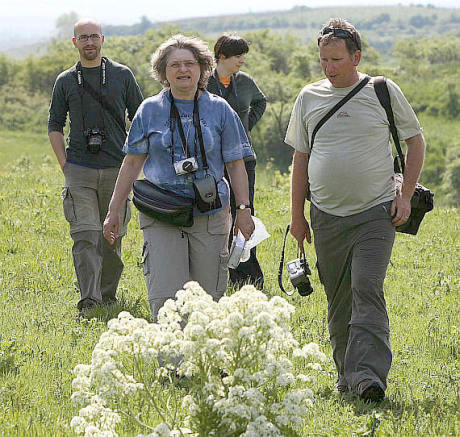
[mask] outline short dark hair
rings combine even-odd
[[[322,43],[327,44],[335,40],[342,39],[345,41],[346,47],[351,56],[358,50],[362,51],[361,50],[362,45],[361,42],[361,38],[359,33],[353,25],[346,20],[339,18],[331,18],[328,23],[323,26],[318,37],[318,46]],[[337,36],[332,32],[324,33],[325,29],[342,29],[348,32],[351,37],[347,38],[348,37]]]
[[[220,57],[220,55],[224,55],[226,58],[243,54],[247,53],[249,50],[249,43],[242,37],[232,33],[223,33],[218,39],[215,44],[214,49],[215,60],[218,61]]]

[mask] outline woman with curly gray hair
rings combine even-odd
[[[152,57],[152,70],[154,78],[161,82],[164,88],[160,93],[145,100],[139,108],[133,120],[123,151],[127,153],[120,171],[104,225],[104,236],[109,242],[113,242],[118,232],[120,210],[142,168],[146,179],[162,189],[179,196],[199,200],[194,188],[204,179],[214,177],[218,201],[209,208],[204,210],[198,201],[194,207],[192,227],[170,225],[139,211],[139,219],[144,238],[143,261],[150,305],[155,321],[160,307],[190,280],[198,281],[205,290],[217,300],[224,294],[227,285],[228,237],[231,225],[229,209],[229,186],[224,177],[224,167],[227,171],[238,206],[234,232],[240,230],[245,238],[249,239],[254,229],[249,203],[248,181],[243,159],[251,154],[249,143],[240,119],[225,100],[206,91],[207,81],[212,71],[213,58],[206,44],[197,38],[175,35],[159,46]]]

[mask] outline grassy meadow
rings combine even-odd
[[[63,178],[45,135],[0,132],[0,436],[73,436],[68,423],[77,412],[70,401],[72,370],[77,363],[90,363],[92,350],[109,320],[125,309],[135,316],[150,319],[144,280],[140,264],[142,241],[135,211],[125,240],[123,256],[125,269],[119,288],[120,304],[109,309],[96,310],[92,319],[79,318],[76,306],[78,298],[71,256],[71,239],[63,216],[60,195]],[[460,324],[459,315],[460,214],[458,210],[437,207],[426,217],[418,236],[397,235],[386,283],[386,295],[392,331],[393,362],[386,399],[381,405],[367,405],[352,397],[341,399],[333,390],[335,375],[328,338],[325,296],[313,267],[312,283],[316,291],[306,299],[296,295],[287,299],[298,308],[292,320],[292,329],[300,343],[317,342],[329,358],[313,387],[316,399],[299,436],[460,436],[459,393],[460,384],[459,341]],[[276,282],[283,234],[289,221],[289,178],[270,168],[259,166],[255,205],[258,215],[266,225],[271,237],[260,245],[258,252],[266,280],[265,292],[270,296],[282,294]],[[136,435],[141,432],[135,425],[119,428],[119,435]],[[296,257],[294,239],[289,239],[286,258],[290,260]],[[312,268],[315,263],[314,249],[308,246],[307,258]],[[166,390],[157,396],[166,400]]]

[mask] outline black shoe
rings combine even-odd
[[[376,402],[377,403],[383,401],[385,394],[384,390],[381,387],[377,382],[373,382],[361,392],[359,396],[363,400],[368,403],[372,402]]]
[[[337,393],[342,394],[346,394],[349,392],[349,388],[348,384],[338,380],[335,385],[335,387],[334,391]]]
[[[77,308],[80,310],[89,309],[94,307],[98,305],[98,303],[94,300],[90,298],[87,298],[82,300],[78,303]]]

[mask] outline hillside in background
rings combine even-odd
[[[306,6],[298,6],[291,9],[272,12],[197,18],[186,19],[165,23],[152,23],[144,16],[139,23],[129,26],[105,26],[104,31],[106,35],[134,35],[143,33],[150,28],[158,28],[168,24],[176,25],[185,30],[199,30],[201,34],[212,38],[224,31],[246,32],[264,29],[269,29],[278,33],[289,33],[299,38],[299,42],[307,44],[315,38],[322,24],[332,17],[339,17],[348,19],[367,37],[369,44],[383,54],[387,53],[397,39],[408,37],[433,37],[451,33],[460,36],[460,11],[453,9],[418,6],[408,6],[352,7],[316,8],[310,8]]]
[[[383,57],[388,58],[395,41],[407,37],[434,37],[451,33],[460,36],[460,10],[419,5],[407,6],[398,5],[396,6],[344,7],[312,8],[305,6],[297,6],[289,10],[221,16],[193,18],[162,22],[152,22],[145,16],[137,23],[130,25],[104,25],[103,29],[106,36],[128,36],[141,35],[150,29],[157,29],[171,25],[176,26],[183,30],[199,30],[200,34],[209,38],[215,38],[220,32],[229,31],[244,33],[251,31],[266,29],[279,33],[288,33],[296,36],[301,44],[308,44],[315,38],[320,27],[331,17],[340,17],[348,19],[366,36],[371,47],[375,48]],[[35,43],[29,41],[23,45],[18,43],[0,41],[0,52],[15,58],[24,58],[31,54],[44,53],[44,41]],[[67,33],[71,35],[71,30],[67,28]],[[55,34],[63,34],[60,30]]]

